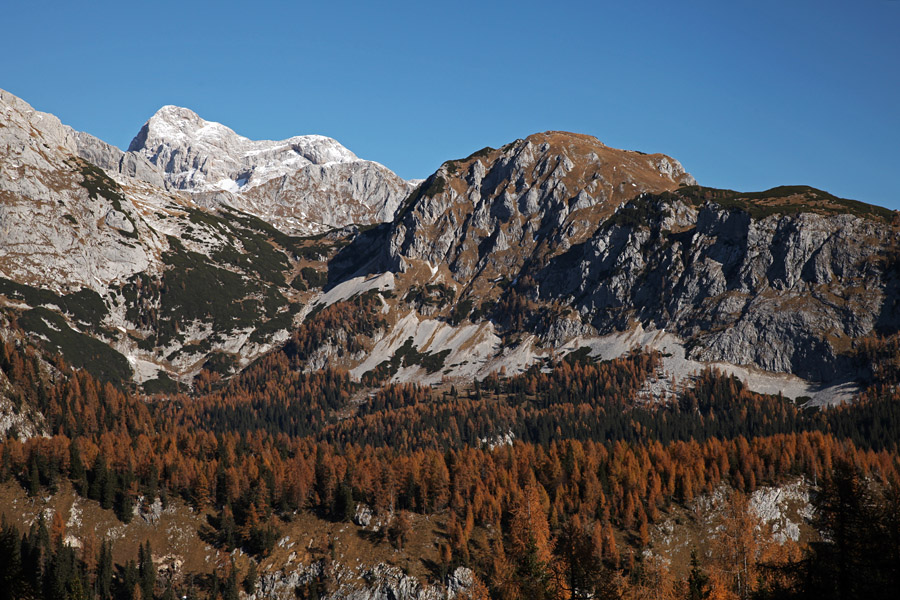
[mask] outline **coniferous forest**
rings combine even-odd
[[[196,393],[141,397],[57,361],[49,366],[34,349],[0,344],[0,367],[10,383],[9,396],[21,410],[31,407],[43,414],[49,435],[22,439],[12,430],[0,447],[0,483],[19,487],[31,498],[51,495],[65,485],[128,524],[141,502],[183,503],[207,519],[196,535],[223,552],[239,551],[252,557],[246,569],[231,563],[188,577],[162,577],[154,566],[149,541],[127,560],[113,561],[114,539],[74,548],[66,542],[64,521],[39,518],[25,528],[5,521],[0,532],[0,598],[236,598],[257,588],[257,564],[274,550],[285,524],[305,513],[323,522],[350,522],[360,502],[387,519],[378,543],[402,549],[416,517],[435,517],[447,524],[435,572],[466,565],[476,574],[469,596],[510,600],[529,598],[893,598],[900,586],[900,406],[897,340],[871,340],[860,351],[874,368],[865,389],[853,403],[821,410],[785,398],[752,393],[736,378],[705,370],[663,399],[641,394],[643,383],[659,374],[660,356],[638,352],[599,364],[578,352],[543,369],[432,388],[408,384],[364,388],[341,371],[301,372],[295,362],[305,346],[297,337],[281,351],[270,354],[227,382],[206,379]],[[715,494],[725,494],[719,522],[705,552],[693,547],[689,564],[677,565],[654,551],[649,530],[671,515]],[[777,540],[749,507],[754,491],[799,480],[811,488],[809,531],[800,541]],[[316,597],[331,584],[326,575],[296,590],[299,597]]]

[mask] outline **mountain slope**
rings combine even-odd
[[[520,140],[498,150],[486,149],[460,161],[448,161],[422,185],[391,224],[362,236],[329,264],[334,284],[355,274],[391,272],[400,284],[391,303],[403,333],[378,347],[380,360],[390,359],[411,335],[413,349],[434,355],[449,350],[447,365],[465,359],[464,347],[448,342],[473,325],[481,332],[466,339],[490,346],[485,356],[467,358],[483,365],[476,373],[496,368],[519,369],[559,351],[590,347],[595,355],[610,358],[636,344],[652,344],[675,356],[665,367],[684,376],[710,362],[741,366],[741,377],[754,377],[753,371],[793,374],[810,381],[835,382],[860,376],[854,348],[863,337],[898,330],[898,231],[896,213],[798,185],[751,194],[697,187],[676,161],[665,156],[614,150],[589,137],[551,131]],[[451,300],[438,307],[406,302],[410,277],[419,287],[444,286]],[[761,386],[774,390],[788,383],[767,379]],[[793,395],[812,395],[803,385],[793,388]],[[426,327],[422,327],[436,318],[445,325]],[[398,377],[422,376],[400,370]]]
[[[317,256],[328,251],[329,242],[291,238],[261,220],[223,204],[215,212],[201,208],[185,193],[152,185],[153,177],[162,177],[149,162],[66,127],[53,116],[38,112],[13,95],[0,91],[0,295],[0,306],[51,353],[62,352],[68,361],[106,380],[166,383],[179,378],[188,382],[205,364],[225,375],[285,340],[309,287],[315,284]],[[84,158],[91,157],[108,168],[108,173]]]

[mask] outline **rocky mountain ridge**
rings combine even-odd
[[[189,109],[165,105],[145,123],[125,152],[88,134],[67,128],[66,134],[74,139],[75,154],[115,176],[138,181],[169,192],[179,191],[188,195],[192,203],[215,210],[224,205],[243,211],[263,219],[289,234],[304,235],[314,234],[353,223],[366,224],[390,221],[396,209],[417,182],[406,182],[379,163],[361,159],[334,139],[318,135],[297,136],[279,141],[254,141],[239,135],[220,123],[205,121]],[[23,103],[22,111],[34,111]]]
[[[447,286],[454,302],[442,313],[451,321],[489,322],[492,328],[479,339],[490,341],[496,361],[486,360],[487,368],[520,369],[539,357],[549,358],[562,348],[590,347],[597,357],[613,358],[636,332],[657,332],[651,336],[683,357],[666,365],[682,375],[708,363],[742,366],[741,376],[753,378],[751,371],[792,374],[809,381],[828,382],[857,378],[865,367],[854,358],[853,348],[862,337],[897,331],[898,235],[896,212],[834,197],[809,187],[789,186],[753,194],[700,188],[673,158],[610,149],[589,137],[552,131],[444,164],[407,202],[393,223],[363,235],[329,264],[336,283],[352,274],[415,272],[420,284]],[[413,335],[418,352],[438,353],[446,348]],[[400,349],[403,340],[395,339],[379,353],[384,359]],[[404,316],[405,331],[416,331]]]
[[[668,156],[613,149],[589,136],[549,131],[446,163],[399,202],[410,186],[327,138],[308,136],[277,142],[253,142],[186,109],[166,106],[149,120],[126,153],[69,128],[3,91],[3,125],[0,129],[0,221],[4,230],[0,259],[5,307],[54,351],[70,351],[75,339],[99,341],[118,357],[120,377],[142,383],[189,382],[203,370],[227,377],[254,358],[297,336],[312,336],[298,357],[304,368],[341,367],[362,381],[469,379],[502,369],[513,373],[577,350],[610,359],[637,345],[662,349],[674,382],[712,362],[737,374],[760,389],[800,396],[815,394],[815,383],[851,381],[863,374],[854,353],[860,339],[899,328],[897,214],[799,185],[750,194],[699,187],[678,161]],[[320,229],[325,222],[347,226],[304,238],[291,233]],[[391,214],[393,221],[372,227],[348,226],[376,222]]]

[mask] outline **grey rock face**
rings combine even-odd
[[[350,162],[358,160],[354,154],[332,139],[321,136],[300,136],[280,141],[254,141],[243,137],[221,124],[204,120],[188,109],[166,105],[154,114],[131,143],[128,151],[142,154],[163,171],[167,180],[177,189],[194,190],[209,186],[229,190],[245,185],[257,184],[274,176],[287,174],[305,165]]]
[[[588,241],[551,261],[537,276],[542,296],[571,302],[600,332],[625,331],[634,320],[645,326],[669,330],[691,341],[691,358],[756,366],[769,371],[794,373],[806,379],[824,382],[856,374],[847,353],[855,339],[870,333],[889,308],[889,291],[897,276],[885,268],[885,258],[897,236],[890,226],[849,214],[829,216],[807,213],[753,219],[746,212],[726,210],[711,203],[697,210],[681,202],[641,199],[650,217],[642,227],[612,224],[600,228]]]
[[[372,509],[368,506],[362,503],[358,503],[356,509],[353,519],[353,522],[357,525],[363,527],[368,527],[372,521],[374,515]]]
[[[528,262],[580,241],[600,218],[612,212],[616,204],[631,198],[640,191],[666,191],[694,182],[677,161],[663,155],[647,155],[608,148],[593,137],[558,132],[548,132],[517,141],[499,150],[447,163],[422,185],[422,191],[395,225],[388,252],[394,265],[402,258],[415,258],[434,264],[446,263],[461,282],[477,275],[483,278],[513,277]]]
[[[166,189],[168,184],[163,175],[156,166],[140,154],[122,151],[118,148],[83,132],[74,132],[78,155],[93,164],[109,172],[143,181],[161,189]]]
[[[84,287],[101,290],[110,282],[151,268],[157,246],[134,206],[127,202],[119,204],[100,194],[91,194],[83,184],[82,164],[77,162],[78,136],[54,116],[36,111],[23,101],[0,89],[0,241],[0,275],[21,282],[35,282],[57,290],[75,290]],[[140,239],[146,240],[146,244],[135,243]]]

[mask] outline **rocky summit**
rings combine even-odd
[[[70,128],[3,91],[0,137],[0,260],[5,310],[55,351],[74,353],[75,365],[93,362],[73,350],[71,339],[90,339],[107,349],[120,379],[155,385],[170,381],[188,386],[203,369],[229,376],[343,306],[368,298],[356,312],[370,313],[372,326],[359,330],[346,320],[316,336],[299,358],[303,368],[341,367],[358,379],[435,381],[520,371],[574,350],[609,359],[640,345],[663,350],[673,382],[711,363],[737,374],[759,389],[808,396],[866,376],[855,354],[860,340],[899,328],[897,214],[800,185],[749,194],[701,187],[673,157],[610,148],[591,136],[549,131],[447,162],[423,182],[405,182],[378,163],[362,160],[330,137],[298,136],[279,141],[253,141],[181,107],[164,106],[142,127],[126,152]]]

